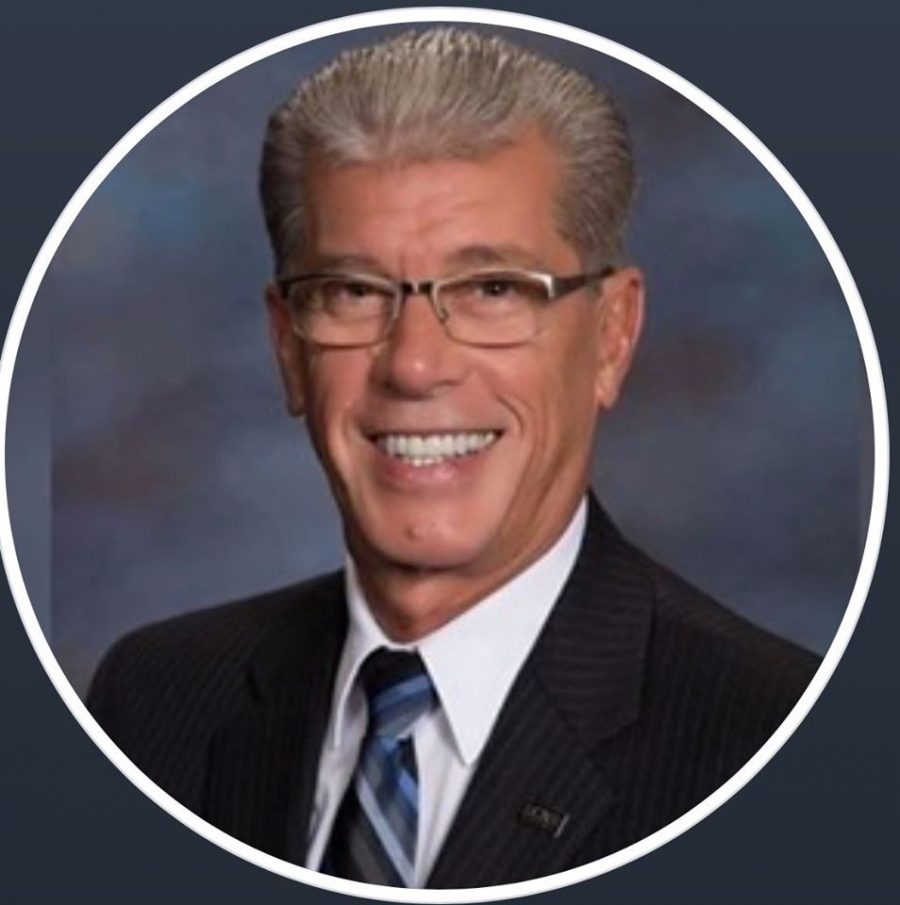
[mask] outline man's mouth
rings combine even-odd
[[[425,467],[438,465],[451,460],[477,454],[489,448],[501,435],[500,431],[489,430],[485,431],[416,434],[408,433],[388,433],[376,435],[373,439],[380,449],[387,455],[414,467]]]

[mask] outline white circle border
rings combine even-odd
[[[634,860],[673,839],[713,812],[748,782],[783,745],[815,703],[844,652],[855,627],[872,580],[882,536],[887,502],[889,459],[888,421],[884,385],[875,342],[862,300],[842,254],[814,206],[790,174],[761,141],[735,117],[690,82],[634,50],[581,29],[529,15],[485,9],[428,7],[372,11],[317,23],[263,42],[226,60],[179,89],[128,131],[94,168],[68,202],[44,242],[28,274],[12,316],[0,359],[0,551],[10,587],[29,639],[54,686],[84,730],[113,763],[148,797],[197,833],[239,857],[282,876],[333,891],[376,900],[441,903],[493,901],[545,892],[598,876]],[[89,713],[55,659],[29,599],[16,554],[9,512],[6,478],[6,424],[13,371],[24,327],[41,281],[63,238],[89,198],[120,161],[150,132],[176,110],[219,81],[274,53],[324,37],[374,26],[438,21],[506,26],[548,35],[593,49],[635,67],[683,95],[725,127],[762,163],[794,203],[827,256],[846,300],[859,338],[872,404],[874,451],[872,508],[859,572],[843,619],[815,677],[783,724],[741,770],[695,808],[646,838],[600,860],[550,876],[500,886],[451,890],[395,889],[334,878],[268,855],[239,841],[201,819],[154,784],[121,753]]]

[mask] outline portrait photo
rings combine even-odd
[[[401,896],[502,887],[534,893],[628,861],[647,838],[669,839],[727,800],[787,742],[829,677],[862,605],[861,564],[878,550],[876,424],[870,392],[875,345],[867,351],[840,256],[800,188],[757,139],[713,101],[637,54],[520,18],[472,12],[468,19],[345,23],[234,58],[152,112],[90,177],[39,282],[18,351],[7,419],[7,488],[16,557],[35,619],[90,735],[145,792],[219,845],[235,839],[288,877],[363,897],[384,886]]]

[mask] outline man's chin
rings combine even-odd
[[[388,571],[394,571],[400,574],[407,573],[412,576],[417,574],[422,575],[452,574],[453,573],[466,574],[478,559],[477,551],[452,547],[429,547],[410,546],[405,544],[378,549],[370,562],[372,566]]]
[[[372,540],[353,550],[358,567],[364,570],[369,569],[386,574],[394,572],[399,576],[451,574],[468,575],[478,571],[478,563],[484,559],[488,542],[483,542],[471,532],[448,538],[427,537],[424,533],[417,536],[414,529],[399,533],[395,524],[391,530],[371,534]]]

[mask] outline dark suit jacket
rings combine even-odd
[[[814,656],[736,617],[625,542],[593,500],[584,542],[569,581],[507,699],[431,875],[428,887],[447,888],[497,885],[547,875],[599,859],[662,828],[713,792],[753,755],[787,716],[819,664]],[[124,753],[161,788],[212,824],[256,848],[286,860],[303,864],[321,744],[329,714],[332,684],[346,629],[342,575],[333,574],[249,600],[173,619],[125,637],[108,653],[95,678],[88,701],[92,714]]]

